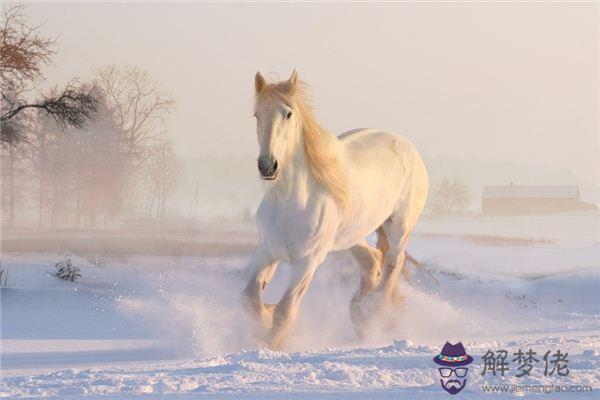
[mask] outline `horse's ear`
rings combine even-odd
[[[294,69],[291,75],[286,84],[286,91],[291,95],[293,95],[298,85],[299,81],[298,73],[297,73],[296,69]]]
[[[296,86],[298,83],[299,79],[298,74],[296,69],[294,69],[289,79],[289,81],[292,86]]]
[[[260,71],[258,71],[255,76],[255,90],[257,95],[262,91],[266,84],[266,82]]]

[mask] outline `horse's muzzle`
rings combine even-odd
[[[277,177],[278,173],[278,162],[274,157],[270,156],[262,156],[258,158],[258,168],[261,175],[263,179],[268,180],[273,180]]]

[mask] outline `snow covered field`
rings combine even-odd
[[[317,274],[303,304],[297,326],[285,353],[259,348],[246,333],[244,316],[237,299],[246,279],[245,267],[250,255],[214,257],[107,256],[99,266],[80,256],[72,260],[82,270],[82,278],[74,283],[56,279],[53,266],[61,257],[52,253],[3,253],[1,262],[8,275],[1,293],[2,379],[0,397],[55,398],[112,396],[116,398],[188,398],[212,396],[223,398],[341,398],[405,398],[449,398],[440,386],[438,371],[432,360],[446,341],[463,343],[473,358],[466,388],[456,396],[460,398],[539,396],[562,399],[599,397],[600,383],[600,252],[598,216],[584,215],[549,219],[480,219],[424,221],[411,242],[410,253],[425,263],[440,285],[423,272],[412,268],[411,282],[402,283],[407,302],[400,326],[392,331],[374,328],[363,342],[355,338],[348,315],[348,303],[357,285],[357,269],[348,253],[332,254]],[[482,356],[489,350],[531,350],[537,351],[540,361],[546,350],[568,352],[569,376],[543,376],[543,360],[535,366],[530,377],[514,377],[518,364],[511,364],[505,378],[482,374]],[[493,396],[482,389],[484,384],[591,386],[593,391],[546,394],[534,393],[504,393]],[[267,301],[278,299],[287,281],[289,267],[283,266],[267,293]]]

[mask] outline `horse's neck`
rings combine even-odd
[[[305,153],[304,144],[301,139],[298,143],[296,150],[290,161],[281,172],[281,176],[277,181],[275,187],[280,195],[287,199],[294,197],[303,196],[310,188],[314,186],[315,182],[310,170]]]
[[[301,132],[295,151],[290,163],[282,171],[282,175],[276,184],[276,188],[280,196],[288,200],[293,200],[303,205],[312,194],[316,193],[316,191],[326,189],[321,186],[315,178],[306,153],[304,132]],[[322,130],[319,134],[328,136],[325,141],[324,139],[322,145],[327,147],[330,152],[341,152],[342,145],[334,135],[326,131]]]

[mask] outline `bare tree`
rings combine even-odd
[[[93,227],[100,223],[106,226],[115,221],[122,211],[122,204],[128,181],[127,155],[121,151],[119,141],[122,135],[113,114],[108,108],[102,95],[97,96],[102,99],[97,118],[85,127],[83,134],[71,134],[72,140],[76,140],[72,146],[73,150],[67,151],[73,167],[72,178],[75,184],[74,198],[77,224],[81,215],[87,227]]]
[[[11,228],[15,226],[17,208],[23,204],[23,196],[26,192],[28,179],[27,180],[29,166],[26,155],[26,147],[23,143],[13,142],[9,143],[7,142],[2,144],[1,149],[1,183],[2,219],[2,225]]]
[[[171,142],[167,140],[162,140],[155,146],[145,169],[148,180],[151,185],[151,190],[148,205],[148,215],[161,219],[166,216],[166,207],[168,200],[177,186],[180,182],[183,176],[184,167],[182,162],[177,157]]]
[[[4,5],[2,12],[0,39],[0,73],[1,87],[3,94],[22,90],[37,80],[43,77],[42,68],[51,62],[51,58],[55,53],[56,40],[42,36],[39,31],[40,26],[32,26],[28,23],[24,5]]]
[[[53,117],[61,126],[69,125],[80,128],[96,112],[97,100],[93,97],[91,88],[85,85],[79,86],[76,81],[71,82],[62,90],[55,89],[32,101],[26,99],[25,95],[33,90],[36,83],[43,79],[42,68],[50,63],[55,51],[56,40],[41,35],[39,27],[28,24],[24,6],[20,5],[3,6],[0,24],[0,87],[2,91],[2,98],[0,102],[0,139],[2,143],[21,140],[19,132],[11,128],[10,122],[28,109],[42,110]]]
[[[167,202],[182,172],[181,163],[176,158],[170,142],[165,141],[164,121],[174,106],[174,101],[147,71],[133,67],[107,67],[100,69],[93,83],[83,85],[75,79],[62,88],[55,88],[43,93],[37,91],[37,85],[44,80],[43,71],[51,62],[56,50],[56,41],[43,35],[39,27],[29,24],[24,5],[3,6],[0,16],[0,123],[2,150],[2,211],[8,218],[8,224],[13,224],[21,190],[37,206],[38,226],[56,226],[73,221],[75,226],[83,225],[91,227],[115,220],[123,210],[127,210],[126,196],[136,193],[136,179],[152,171],[151,197],[155,198],[153,213],[164,217]],[[27,178],[21,173],[27,169]]]
[[[108,66],[98,70],[96,81],[97,86],[105,93],[108,108],[112,111],[123,135],[121,139],[122,151],[132,158],[134,169],[141,166],[150,155],[150,151],[156,140],[164,136],[165,132],[163,124],[170,111],[174,108],[175,102],[161,87],[159,83],[152,77],[148,71],[134,67],[124,67]]]
[[[47,210],[47,205],[49,197],[48,179],[49,179],[52,148],[57,146],[59,138],[58,128],[48,116],[43,116],[33,120],[28,137],[25,139],[29,145],[28,157],[29,157],[33,174],[37,183],[37,192],[35,196],[37,200],[38,228],[42,228],[45,219],[44,217]]]
[[[97,70],[96,86],[105,94],[107,106],[114,117],[118,127],[118,143],[120,152],[127,157],[126,174],[129,178],[127,204],[126,210],[130,210],[134,215],[137,207],[136,195],[144,192],[144,188],[140,187],[140,180],[146,175],[144,171],[155,151],[156,145],[161,143],[166,133],[164,125],[164,121],[175,105],[174,100],[162,88],[158,81],[153,78],[148,71],[134,67],[125,67],[107,66]]]
[[[12,103],[8,110],[0,118],[1,123],[7,122],[16,116],[25,109],[39,109],[44,111],[54,119],[58,125],[64,127],[68,125],[78,128],[81,128],[87,120],[92,118],[97,110],[97,100],[92,94],[94,90],[93,86],[87,85],[78,85],[76,81],[72,81],[61,91],[55,88],[34,103],[23,103],[16,105]]]
[[[119,152],[118,139],[118,128],[104,102],[100,101],[98,116],[82,129],[71,128],[61,129],[53,119],[48,117],[43,118],[35,129],[31,129],[31,146],[32,166],[36,169],[39,185],[37,194],[39,227],[45,226],[46,220],[51,228],[70,223],[76,227],[83,225],[92,229],[100,224],[107,226],[120,212],[122,194],[126,186],[126,156]],[[102,95],[94,94],[97,98],[102,99]]]
[[[469,204],[470,200],[470,196],[466,186],[457,179],[450,180],[449,178],[444,178],[437,190],[433,193],[431,207],[434,213],[442,215],[450,215],[465,211]]]

